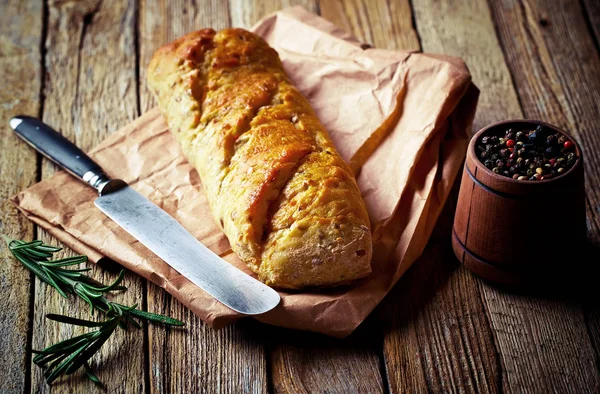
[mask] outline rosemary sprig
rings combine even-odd
[[[82,255],[53,260],[49,259],[62,248],[47,245],[39,240],[28,242],[14,240],[4,237],[13,256],[41,280],[56,289],[60,295],[66,298],[73,294],[84,300],[90,307],[92,315],[96,309],[106,314],[107,320],[100,322],[79,319],[62,315],[48,314],[47,318],[58,322],[87,327],[97,327],[97,329],[52,345],[40,351],[32,351],[37,354],[32,361],[41,367],[48,366],[44,376],[49,385],[62,374],[68,375],[83,367],[89,379],[96,383],[100,382],[96,375],[91,371],[88,362],[115,331],[118,326],[127,330],[127,322],[138,328],[142,326],[133,318],[174,326],[183,326],[185,323],[173,318],[140,310],[134,305],[129,307],[108,300],[105,295],[113,291],[127,290],[120,284],[125,276],[123,270],[111,285],[104,285],[84,274],[90,268],[78,269],[70,269],[64,268],[87,262],[87,256]]]

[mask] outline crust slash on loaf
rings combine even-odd
[[[328,287],[350,283],[371,273],[372,243],[368,215],[351,169],[337,152],[328,134],[306,99],[290,82],[284,71],[277,52],[259,37],[243,29],[228,29],[216,32],[210,28],[188,34],[157,50],[148,67],[148,81],[171,131],[180,144],[185,155],[198,171],[214,217],[228,238],[234,252],[267,284],[276,288],[293,289]]]

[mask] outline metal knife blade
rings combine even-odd
[[[130,187],[125,187],[95,199],[95,205],[110,218],[182,275],[235,311],[246,314],[261,314],[277,306],[280,300],[279,294],[269,287],[247,275],[222,259],[197,240],[180,224],[163,210]]]
[[[100,196],[95,201],[95,205],[103,212],[178,272],[219,301],[237,312],[249,315],[261,314],[275,308],[280,302],[279,293],[226,262],[203,245],[172,217],[156,205],[130,187],[123,181],[109,178],[97,164],[75,145],[40,120],[26,116],[18,116],[10,119],[10,125],[18,135],[37,150],[73,175],[96,189]]]

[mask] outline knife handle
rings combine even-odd
[[[39,119],[28,116],[21,115],[12,118],[9,123],[17,135],[46,157],[60,166],[73,175],[84,181],[99,191],[110,180],[99,165],[90,158],[79,148],[48,125],[44,123]]]

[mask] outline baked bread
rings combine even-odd
[[[217,32],[209,28],[187,35],[161,48],[154,55],[148,68],[148,81],[171,131],[179,142],[187,158],[198,170],[214,217],[228,238],[234,252],[267,284],[277,288],[298,289],[309,287],[329,287],[348,283],[371,273],[372,243],[367,212],[350,167],[339,155],[327,133],[307,101],[286,76],[277,52],[259,37],[242,29],[228,29]]]

